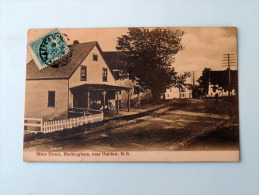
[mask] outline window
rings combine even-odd
[[[98,61],[98,55],[97,54],[93,54],[93,61]]]
[[[103,82],[107,82],[107,69],[105,68],[103,68]]]
[[[119,80],[120,76],[120,72],[118,70],[114,70],[113,73],[116,80]]]
[[[80,76],[81,80],[82,81],[86,81],[87,79],[87,67],[85,66],[81,66],[81,78]]]
[[[55,107],[55,91],[48,91],[48,107]]]

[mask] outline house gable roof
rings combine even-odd
[[[126,69],[128,68],[128,64],[124,61],[121,58],[123,54],[122,52],[118,51],[112,51],[108,52],[103,52],[103,55],[108,64],[111,68],[112,69]]]
[[[67,65],[61,67],[55,68],[48,66],[45,68],[41,70],[38,69],[33,59],[27,64],[26,73],[26,79],[28,80],[32,80],[63,79],[69,79],[84,60],[90,53],[95,46],[100,50],[100,53],[102,53],[99,44],[96,41],[92,42],[82,43],[76,44],[72,44],[74,45],[68,46],[73,50],[71,60]]]

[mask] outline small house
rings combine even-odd
[[[192,92],[191,85],[187,84],[184,85],[183,84],[180,88],[178,87],[172,87],[166,90],[166,91],[164,95],[163,99],[179,99],[192,98]]]

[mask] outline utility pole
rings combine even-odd
[[[193,88],[195,86],[195,82],[194,75],[195,74],[193,70],[192,73],[193,71]]]
[[[234,54],[223,54],[223,66],[227,66],[228,68],[227,67],[228,75],[228,96],[230,96],[231,84],[231,71],[230,67],[235,65],[236,63],[234,56]]]
[[[193,99],[193,91],[195,94],[197,98],[197,91],[195,89],[195,72],[197,71],[192,71],[192,82],[193,86],[192,87],[192,91],[189,95],[189,97],[192,97]]]

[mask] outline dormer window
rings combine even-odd
[[[80,74],[81,72],[80,76],[80,80],[82,81],[86,81],[87,79],[87,67],[85,66],[81,66],[81,70]]]
[[[98,55],[97,54],[93,54],[93,61],[98,61]]]

